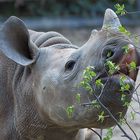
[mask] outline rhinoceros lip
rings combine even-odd
[[[137,74],[137,70],[135,70],[129,71],[127,67],[123,67],[125,68],[121,68],[118,72],[113,73],[115,74],[109,75],[107,71],[103,72],[97,76],[95,80],[94,81],[97,79],[101,79],[105,80],[106,78],[106,80],[110,78],[113,78],[114,76],[118,76],[122,75],[120,76],[126,75],[124,76],[128,77],[134,81],[136,81]]]
[[[119,72],[124,74],[128,76],[135,81],[136,81],[137,73],[138,70],[133,70],[135,69],[131,70],[130,67],[130,63],[133,61],[137,63],[136,58],[136,52],[134,47],[130,45],[130,48],[128,53],[124,54],[119,62],[119,64],[118,64],[120,68]]]

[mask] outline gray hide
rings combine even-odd
[[[105,73],[104,63],[108,60],[121,64],[128,62],[127,55],[124,55],[121,48],[125,45],[128,45],[131,49],[131,55],[130,60],[137,60],[137,52],[129,39],[118,31],[118,26],[121,25],[115,14],[112,10],[108,9],[105,14],[104,23],[102,28],[100,31],[94,30],[89,39],[83,46],[79,48],[71,43],[70,41],[60,34],[55,32],[37,32],[30,30],[28,30],[24,23],[17,17],[11,17],[4,23],[0,29],[0,139],[3,140],[76,140],[85,139],[84,129],[78,134],[79,130],[83,128],[95,127],[96,128],[106,128],[115,125],[115,123],[108,115],[106,111],[106,117],[103,123],[98,121],[98,115],[101,110],[90,106],[84,107],[77,103],[75,97],[77,93],[81,93],[81,103],[86,103],[96,99],[94,96],[89,94],[84,88],[76,86],[82,81],[83,70],[88,66],[95,66],[95,71],[97,75],[96,79],[101,78],[104,83],[107,83],[101,96],[99,94],[101,89],[95,88],[95,94],[100,97],[100,99],[105,106],[109,108],[117,119],[120,111],[124,116],[128,108],[123,106],[123,104],[120,99],[121,97],[119,81],[122,74],[127,76],[125,83],[129,83],[132,91],[133,91],[137,72],[133,71],[129,73],[124,72],[121,67],[120,73],[115,74],[109,78]],[[74,111],[71,117],[67,117],[66,108],[71,105],[74,105]],[[108,48],[113,51],[112,55],[108,59],[105,53]],[[129,102],[131,100],[131,96],[126,93]],[[93,79],[92,83],[93,89],[95,85],[95,79]],[[108,30],[105,28],[109,26]]]

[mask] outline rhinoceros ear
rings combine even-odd
[[[25,25],[19,18],[12,16],[6,21],[0,30],[0,50],[9,58],[19,64],[25,66],[32,64],[36,59],[38,55],[39,52],[38,49],[32,41],[30,40],[29,33]]]
[[[103,29],[110,28],[108,29],[118,30],[118,29],[121,25],[121,24],[118,17],[113,10],[109,9],[108,8],[105,12],[104,20],[102,28]]]

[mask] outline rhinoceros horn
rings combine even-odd
[[[121,24],[118,17],[113,10],[109,9],[108,8],[105,12],[105,14],[103,24],[102,29],[104,29],[108,28],[114,30],[118,30],[119,26],[121,26]]]

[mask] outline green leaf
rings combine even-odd
[[[73,114],[74,110],[74,106],[72,105],[73,106],[69,106],[66,108],[66,112],[69,118],[71,118]]]
[[[102,79],[97,79],[95,82],[96,86],[98,87],[102,87],[103,85],[102,81],[100,80]]]
[[[123,118],[123,113],[122,112],[118,112],[119,116],[119,118]]]
[[[130,85],[128,84],[125,85],[125,90],[128,91],[130,90]]]
[[[96,121],[101,121],[101,124],[104,120],[105,116],[104,115],[104,111],[102,111],[98,116],[98,120]]]
[[[93,93],[93,89],[90,84],[90,83],[92,80],[96,75],[97,74],[93,71],[94,69],[94,67],[93,66],[90,66],[86,67],[86,68],[83,72],[83,81],[80,82],[80,86],[84,88],[91,93]]]
[[[124,4],[120,5],[121,4],[117,4],[113,6],[116,8],[116,14],[121,15],[121,16],[126,14],[126,12]]]
[[[124,46],[121,48],[123,49],[125,54],[126,54],[130,51],[130,47],[129,49],[128,45]]]
[[[83,72],[83,79],[87,81],[88,82],[89,82],[93,79],[92,78],[96,76],[96,73],[93,71],[94,67],[92,66],[90,66],[86,68]]]
[[[120,90],[121,92],[130,91],[130,85],[129,84],[125,82],[126,78],[126,76],[124,75],[120,77],[120,83],[121,89]],[[122,94],[122,99],[124,95],[125,94]]]
[[[134,42],[137,46],[139,43],[139,38],[136,34],[134,37]]]
[[[108,51],[107,56],[108,59],[112,54],[112,51]]]
[[[111,61],[107,61],[105,65],[107,65],[109,69],[108,71],[110,75],[111,75],[118,71],[119,70],[120,70],[119,66],[114,63]]]
[[[136,113],[131,111],[130,114],[131,120],[135,120],[136,114]]]
[[[80,103],[81,97],[81,96],[78,92],[76,95],[76,100],[79,104]]]
[[[121,99],[122,102],[125,102],[126,100],[126,95],[124,94],[122,94]]]
[[[136,70],[136,64],[133,60],[129,65],[130,72],[132,70]]]
[[[130,89],[130,85],[129,84],[126,84],[122,85],[120,91],[122,92],[131,90]]]
[[[129,107],[130,106],[130,102],[125,101],[123,106],[125,107]]]
[[[119,114],[119,123],[122,124],[120,125],[125,124],[125,119],[123,117],[123,113],[122,112],[118,112]]]
[[[113,132],[112,128],[108,128],[106,135],[103,139],[104,140],[111,140],[111,139],[113,136]]]
[[[99,103],[99,102],[96,101],[98,100],[93,100],[92,102],[92,106],[98,109],[101,107]]]
[[[124,118],[121,118],[119,121],[121,125],[125,124],[126,122]]]
[[[86,89],[87,91],[92,92],[93,92],[93,90],[90,84],[89,85],[89,81],[84,81],[84,80],[80,82],[80,86]]]
[[[120,84],[121,86],[125,85],[126,76],[124,75],[123,74],[120,78]]]
[[[131,33],[124,27],[123,26],[119,26],[119,31],[125,35],[126,35],[130,37]]]

